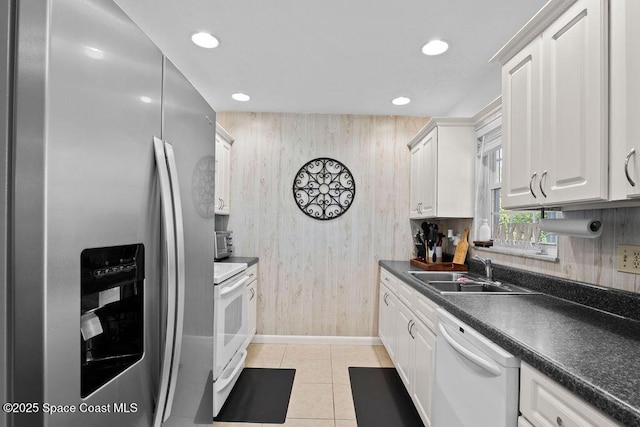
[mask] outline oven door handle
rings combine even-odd
[[[236,284],[229,288],[226,288],[220,292],[220,296],[224,296],[230,294],[243,285],[249,280],[249,277],[245,277],[240,280]]]
[[[487,371],[495,376],[499,376],[501,373],[500,369],[492,363],[477,355],[459,343],[452,337],[450,336],[445,327],[441,324],[439,324],[439,329],[442,335],[445,340],[453,349],[473,363]]]
[[[153,427],[158,427],[162,424],[167,400],[173,349],[173,342],[175,334],[175,315],[174,310],[176,302],[176,266],[175,257],[176,251],[174,215],[172,204],[169,176],[164,144],[161,140],[154,136],[153,141],[160,192],[165,241],[166,259],[165,263],[167,282],[167,311],[166,316],[165,339],[156,408],[154,415]]]
[[[164,422],[168,419],[171,413],[177,382],[181,352],[183,332],[185,289],[185,257],[184,234],[182,207],[180,193],[177,168],[172,144],[165,142],[164,144],[171,187],[171,194],[173,203],[174,221],[175,225],[176,269],[177,276],[176,281],[175,330],[173,342],[173,348],[172,365],[170,373],[168,396],[164,414]]]
[[[220,392],[228,387],[241,369],[244,367],[244,363],[247,357],[247,349],[243,350],[242,351],[241,355],[242,353],[241,359],[236,367],[232,373],[217,389],[218,392]]]

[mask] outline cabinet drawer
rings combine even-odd
[[[525,363],[521,364],[520,411],[535,427],[598,427],[621,426],[620,424],[551,379]]]
[[[257,264],[255,264],[247,268],[246,272],[248,279],[249,277],[248,283],[250,283],[257,279]]]
[[[402,301],[407,307],[413,310],[415,305],[415,299],[417,292],[410,286],[401,281],[398,281],[397,288],[397,293],[398,299]]]
[[[380,281],[386,286],[394,293],[398,292],[397,287],[398,289],[398,279],[389,272],[383,268],[381,268],[380,271]]]
[[[435,332],[436,330],[436,309],[439,306],[428,298],[416,291],[413,303],[413,309],[416,316],[430,329]]]

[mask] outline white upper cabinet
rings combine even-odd
[[[502,69],[502,100],[503,164],[502,191],[502,207],[507,208],[539,205],[542,194],[539,189],[533,187],[538,177],[538,167],[541,139],[541,63],[541,40],[537,38],[505,64]]]
[[[640,116],[640,43],[640,0],[615,0],[610,3],[611,40],[610,65],[610,109],[610,139],[610,180],[611,200],[620,200],[640,196],[640,124],[637,120]]]
[[[408,144],[411,151],[410,218],[459,217],[473,217],[474,160],[475,144],[475,125],[468,119],[438,119],[429,121]]]
[[[230,174],[231,146],[234,140],[223,127],[218,124],[216,125],[215,170],[215,214],[224,215],[229,215],[230,211]]]
[[[410,191],[410,218],[420,218],[422,214],[421,209],[421,205],[423,202],[423,187],[418,184],[423,182],[425,168],[422,167],[423,161],[423,155],[424,151],[422,143],[417,143],[411,150]]]
[[[503,64],[503,145],[505,153],[503,180],[505,184],[503,207],[508,208],[543,206],[561,206],[575,203],[608,200],[608,3],[603,0],[560,0],[546,5],[492,60]]]

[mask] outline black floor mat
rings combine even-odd
[[[349,367],[349,373],[358,427],[425,427],[401,379],[394,368],[371,368]]]
[[[285,421],[296,369],[280,369],[244,368],[228,398],[217,416],[213,420],[223,422],[270,423],[282,425]]]

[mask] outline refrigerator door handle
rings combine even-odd
[[[163,420],[167,399],[171,368],[172,356],[174,348],[175,324],[176,318],[174,313],[176,302],[176,248],[173,212],[169,175],[164,145],[162,141],[154,136],[153,140],[157,171],[160,188],[166,251],[167,293],[166,333],[162,361],[160,381],[154,416],[153,427],[159,427]]]
[[[173,147],[170,143],[164,143],[172,195],[175,230],[176,262],[177,269],[176,294],[175,333],[173,355],[169,381],[169,387],[165,411],[163,421],[167,420],[171,413],[172,406],[176,389],[180,358],[183,332],[185,289],[185,257],[184,236],[183,219],[177,169]]]

